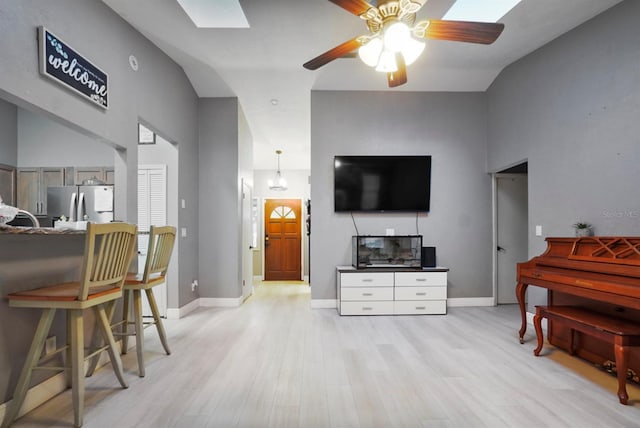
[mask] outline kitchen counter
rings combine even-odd
[[[79,279],[87,231],[81,230],[25,227],[17,226],[0,226],[0,374],[0,403],[6,402],[12,393],[38,322],[41,311],[33,309],[22,309],[9,307],[6,295],[13,292],[31,289]],[[58,343],[65,343],[66,330],[64,317],[60,312],[54,319],[52,335],[57,336]],[[34,385],[56,373],[47,371],[39,371],[34,374]],[[85,334],[90,334],[93,328],[89,320]]]
[[[75,235],[80,234],[84,235],[86,232],[85,230],[53,228],[49,227],[40,227],[38,228],[32,227],[14,226],[0,225],[0,235],[4,234],[11,235]]]

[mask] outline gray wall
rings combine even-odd
[[[488,91],[489,112],[488,165],[493,172],[523,159],[528,159],[529,184],[529,256],[534,257],[546,249],[545,236],[572,236],[571,225],[580,219],[593,224],[597,235],[640,235],[640,34],[636,22],[640,14],[640,1],[625,1],[507,68],[501,73]],[[544,292],[534,289],[530,294],[530,305],[544,302]],[[543,225],[543,237],[534,237],[535,225]]]
[[[199,218],[200,222],[199,269],[199,297],[212,298],[236,298],[242,295],[241,278],[241,258],[239,253],[241,233],[239,167],[239,111],[237,98],[208,98],[199,100],[199,179],[200,185]]]
[[[363,154],[432,155],[431,211],[427,215],[421,214],[418,219],[419,233],[424,236],[424,245],[437,246],[437,264],[450,267],[449,284],[449,297],[488,297],[492,296],[491,267],[491,181],[486,171],[486,140],[487,130],[486,95],[482,93],[404,93],[382,92],[328,92],[312,92],[311,167],[312,230],[311,241],[311,286],[313,299],[335,299],[335,266],[351,264],[351,236],[356,234],[350,215],[333,213],[333,156]],[[384,235],[387,228],[395,228],[395,234],[416,234],[416,214],[354,214],[360,235]]]
[[[0,98],[0,164],[16,167],[17,163],[17,107],[11,103],[5,101]]]
[[[105,167],[114,165],[114,149],[108,145],[82,134],[43,115],[22,109],[18,109],[18,167],[93,167],[98,166]]]

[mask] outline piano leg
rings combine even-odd
[[[520,309],[521,315],[521,327],[519,331],[519,339],[521,344],[525,343],[524,342],[524,333],[525,335],[527,325],[525,300],[526,292],[528,285],[524,283],[518,282],[516,288],[516,295]]]
[[[628,401],[628,395],[626,389],[626,380],[628,365],[628,354],[626,351],[626,347],[615,342],[614,346],[614,350],[616,362],[618,385],[618,390],[617,394],[619,398],[620,403],[626,405]]]
[[[540,313],[540,309],[536,308],[536,315],[534,315],[533,322],[536,333],[537,341],[537,347],[534,351],[534,356],[539,356],[540,353],[543,347],[544,338],[541,324],[543,316]]]

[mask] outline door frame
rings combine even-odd
[[[305,270],[304,259],[304,236],[306,224],[304,215],[306,207],[304,198],[294,197],[264,197],[262,201],[261,232],[262,246],[261,244],[262,264],[261,274],[263,282],[265,277],[266,259],[266,252],[264,242],[264,237],[266,229],[265,218],[265,209],[264,209],[267,200],[281,200],[285,199],[292,200],[300,200],[301,206],[300,233],[301,231],[300,248],[300,263],[301,269],[299,281],[304,281],[304,274]]]
[[[242,302],[246,301],[253,293],[254,289],[253,282],[253,262],[252,215],[253,187],[244,177],[241,180],[241,195],[242,199],[241,218],[241,249],[241,257],[242,281],[241,285],[242,289]]]
[[[495,172],[491,173],[492,183],[492,191],[491,189],[492,196],[492,294],[493,306],[498,306],[498,256],[497,252],[498,242],[498,222],[497,189],[497,178],[521,177],[524,174],[516,174]],[[527,160],[524,160],[515,164],[516,165],[527,162]],[[528,251],[528,239],[526,245]]]

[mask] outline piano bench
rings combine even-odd
[[[538,345],[533,354],[538,356],[543,346],[544,339],[541,325],[542,317],[565,326],[571,330],[570,349],[570,354],[573,355],[575,351],[573,342],[574,338],[574,330],[583,333],[612,344],[614,347],[615,361],[617,369],[618,387],[617,395],[621,404],[628,404],[628,395],[626,389],[626,380],[629,358],[628,347],[640,346],[640,325],[631,321],[606,315],[579,307],[571,306],[536,306],[536,314],[533,319]]]

